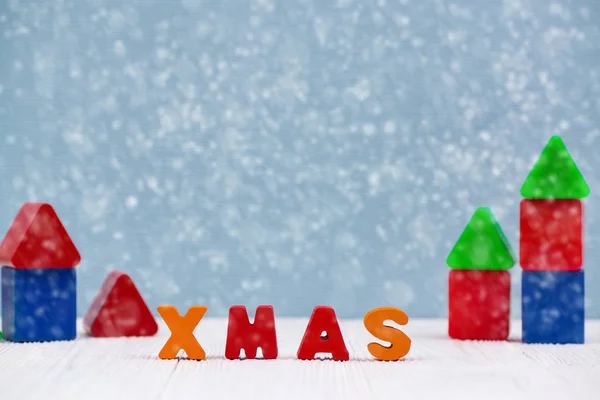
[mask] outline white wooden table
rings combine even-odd
[[[280,358],[276,360],[228,360],[223,357],[226,334],[226,319],[202,319],[195,333],[207,353],[207,361],[159,360],[157,355],[170,333],[164,324],[156,337],[139,339],[95,339],[82,336],[75,341],[40,344],[18,344],[0,341],[0,400],[139,399],[305,399],[415,399],[534,400],[600,400],[600,321],[587,321],[585,345],[524,345],[517,340],[506,342],[469,342],[453,341],[446,337],[446,320],[411,320],[404,330],[412,338],[412,350],[403,362],[383,362],[372,360],[365,346],[373,340],[358,320],[339,322],[352,360],[347,362],[296,360],[295,355],[308,319],[277,319],[277,326]],[[519,322],[514,321],[511,336],[519,339]]]

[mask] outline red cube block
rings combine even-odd
[[[577,271],[581,269],[583,262],[583,206],[581,200],[569,199],[555,199],[551,200],[535,199],[526,199],[521,201],[520,210],[520,265],[524,271]]]
[[[510,273],[505,270],[452,270],[449,274],[449,336],[454,339],[471,340],[506,340],[509,334],[510,314]]]

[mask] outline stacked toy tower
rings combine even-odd
[[[447,258],[447,264],[452,269],[449,274],[449,319],[448,333],[451,338],[467,340],[506,340],[509,334],[510,312],[510,275],[508,270],[516,264],[516,257],[498,222],[489,208],[483,207],[477,209]]]
[[[583,255],[583,205],[581,200],[589,195],[590,190],[588,186],[560,137],[554,135],[543,150],[521,188],[521,194],[524,198],[520,206],[520,264],[523,271],[522,278],[522,317],[523,343],[584,343],[584,286]]]
[[[78,251],[51,205],[44,203],[26,203],[20,209],[6,236],[0,245],[0,265],[2,265],[2,328],[5,339],[20,342],[31,342],[75,339],[76,335],[76,278],[75,267],[80,263],[80,256]]]

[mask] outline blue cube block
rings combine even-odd
[[[48,269],[16,269],[8,267],[2,267],[1,285],[2,289],[2,328],[5,339],[18,342],[30,342],[64,340],[73,340],[76,336],[76,274],[75,269],[69,268],[60,269],[56,268]]]
[[[584,343],[584,271],[523,271],[522,276],[522,336],[525,343],[579,344]]]

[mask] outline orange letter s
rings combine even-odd
[[[408,316],[402,310],[392,307],[374,308],[366,314],[364,318],[364,325],[368,332],[376,338],[391,343],[387,347],[375,342],[369,343],[367,347],[370,354],[377,359],[387,361],[396,361],[408,354],[411,346],[411,339],[401,330],[388,326],[384,325],[385,321],[390,320],[400,325],[406,325],[408,322]]]

